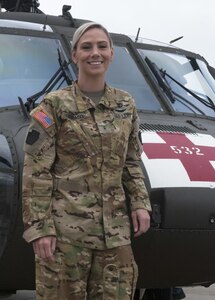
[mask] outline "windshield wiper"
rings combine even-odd
[[[162,89],[167,95],[172,103],[176,102],[175,101],[175,98],[172,92],[172,90],[171,88],[162,75],[162,72],[161,74],[160,70],[155,63],[151,61],[148,57],[145,57],[145,60],[147,64],[157,80],[158,83]]]
[[[58,61],[60,66],[58,70],[55,73],[44,87],[42,90],[27,98],[27,100],[25,104],[24,104],[28,111],[35,107],[35,103],[39,97],[40,97],[45,94],[50,92],[57,83],[59,83],[59,84],[57,88],[58,90],[66,79],[66,81],[69,86],[72,82],[73,81],[70,74],[68,67],[71,63],[71,61],[66,62],[66,61],[61,58],[60,51],[58,48]],[[22,101],[21,97],[18,97],[20,103]],[[61,79],[61,83],[60,81]]]
[[[174,78],[170,75],[164,70],[163,69],[159,69],[161,74],[164,79],[166,76],[176,83],[178,85],[188,93],[194,97],[196,99],[206,106],[210,108],[215,111],[215,106],[214,102],[210,99],[211,98],[207,96],[208,101],[199,96],[191,90],[187,88]],[[173,92],[175,91],[171,91],[175,94],[177,94]]]
[[[195,113],[195,110],[199,111],[201,114],[205,115],[203,111],[201,110],[194,104],[190,101],[186,99],[182,96],[173,91],[171,87],[164,77],[160,70],[155,63],[151,61],[147,56],[145,59],[145,60],[158,82],[158,83],[162,89],[167,95],[172,103],[175,103],[176,100],[181,103],[194,113]]]
[[[186,107],[194,113],[196,113],[197,110],[200,114],[205,115],[206,115],[203,111],[189,100],[186,99],[186,98],[174,91],[171,92],[177,97],[177,101],[184,105]]]
[[[194,112],[193,108],[202,114],[205,115],[205,113],[189,100],[185,98],[179,94],[174,91],[169,84],[165,79],[166,75],[168,77],[181,87],[183,89],[193,96],[195,98],[206,106],[210,108],[215,111],[215,105],[212,100],[208,97],[208,102],[204,99],[200,97],[196,94],[184,86],[179,82],[162,69],[159,69],[158,66],[147,57],[144,59],[157,80],[160,86],[167,95],[173,104],[176,100],[182,103],[178,98],[179,98],[184,101],[183,102],[183,106],[184,105]]]

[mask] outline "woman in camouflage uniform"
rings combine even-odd
[[[72,59],[78,68],[78,79],[70,86],[47,94],[39,105],[31,113],[31,121],[25,143],[25,158],[23,178],[23,217],[25,228],[24,237],[27,242],[32,242],[36,259],[36,292],[38,300],[82,300],[86,299],[125,300],[133,298],[137,276],[137,268],[132,253],[130,236],[131,228],[129,217],[130,210],[134,236],[138,236],[147,231],[150,223],[149,213],[151,209],[140,166],[140,149],[137,136],[138,128],[138,118],[134,101],[129,93],[107,86],[105,79],[105,73],[113,57],[113,43],[106,29],[100,24],[90,22],[79,27],[74,34],[72,45]]]

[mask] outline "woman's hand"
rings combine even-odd
[[[54,254],[56,246],[56,237],[54,236],[47,236],[36,239],[37,240],[33,241],[33,245],[34,253],[39,257],[43,259],[52,262],[50,261],[54,261]]]
[[[144,233],[149,229],[150,225],[150,216],[147,210],[142,209],[138,209],[134,211],[133,210],[131,214],[132,218],[134,231],[134,235],[135,237],[139,236]]]

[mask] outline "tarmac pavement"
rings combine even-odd
[[[212,286],[208,288],[202,287],[189,287],[183,288],[184,292],[185,292],[186,296],[185,300],[215,300],[215,284],[212,285]],[[8,295],[1,295],[0,293],[0,300],[35,300],[35,291],[17,291],[17,293],[16,294]]]
[[[6,295],[1,295],[0,293],[0,300],[34,300],[36,299],[35,295],[35,291],[17,291],[16,294]]]
[[[202,287],[193,287],[183,288],[184,291],[186,295],[186,300],[215,300],[215,284],[213,284],[213,285],[207,288],[200,286]]]

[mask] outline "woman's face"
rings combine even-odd
[[[75,64],[77,64],[79,71],[79,75],[92,76],[104,75],[113,57],[113,49],[111,48],[109,38],[103,30],[99,28],[93,28],[88,30],[82,35],[77,44],[76,49],[72,53],[72,59]]]

